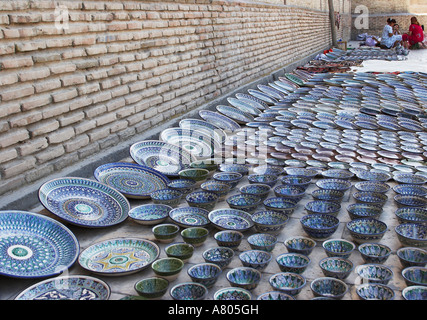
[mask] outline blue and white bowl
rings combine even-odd
[[[223,182],[229,184],[231,189],[235,188],[240,181],[242,180],[243,176],[241,173],[235,172],[217,172],[215,173],[214,173],[212,178],[216,181]]]
[[[401,224],[395,227],[395,231],[397,235],[398,239],[403,246],[416,247],[427,247],[427,226],[425,225],[414,223],[404,223],[406,224]]]
[[[247,240],[252,250],[261,250],[269,252],[272,252],[276,245],[278,240],[276,236],[271,234],[265,234],[257,233],[248,237]]]
[[[383,244],[375,243],[365,243],[358,246],[358,250],[360,253],[365,263],[376,263],[380,264],[386,262],[386,261],[391,254],[392,251],[391,248]]]
[[[296,300],[295,297],[285,293],[277,291],[269,291],[271,292],[266,292],[262,294],[257,297],[257,300],[281,300],[279,301],[286,300]]]
[[[248,267],[253,268],[257,270],[262,271],[268,266],[272,259],[272,253],[261,250],[248,250],[239,254],[239,259],[244,267]]]
[[[281,178],[281,183],[285,185],[298,186],[303,188],[306,190],[308,187],[312,182],[312,178],[303,176],[298,176],[288,175]]]
[[[412,267],[408,267],[402,270],[401,274],[404,279],[405,283],[409,286],[418,285],[427,286],[427,268],[425,267],[419,267],[416,266]]]
[[[390,186],[387,184],[383,182],[375,181],[362,181],[355,183],[354,187],[359,191],[364,192],[368,192],[385,193],[390,190]]]
[[[205,250],[202,255],[204,260],[208,263],[212,263],[218,265],[222,270],[228,266],[232,260],[235,254],[233,250],[231,248],[225,247],[216,247]]]
[[[282,272],[290,272],[298,274],[302,274],[307,268],[311,261],[309,257],[302,254],[296,253],[284,253],[279,255],[276,259],[276,263],[278,264],[279,268]]]
[[[245,289],[237,287],[227,287],[225,288],[219,289],[219,290],[215,292],[213,299],[215,300],[232,301],[242,301],[251,300],[252,296],[251,292]]]
[[[273,211],[259,211],[252,214],[251,218],[254,223],[254,228],[257,232],[262,233],[268,233],[277,234],[283,230],[289,221],[289,217],[286,213]]]
[[[222,273],[222,269],[218,265],[210,263],[200,263],[190,267],[187,271],[188,276],[190,277],[192,281],[205,285],[208,289],[212,287],[217,281],[219,277]]]
[[[402,247],[397,250],[396,254],[399,259],[400,262],[404,268],[410,267],[413,266],[418,266],[423,267],[427,265],[427,251],[421,248],[413,247]]]
[[[421,300],[423,301],[427,300],[427,286],[411,286],[404,288],[402,291],[402,297],[406,300],[412,300],[410,301],[417,300]]]
[[[372,218],[360,218],[349,221],[346,225],[347,229],[349,232],[353,240],[358,243],[375,242],[381,240],[387,230],[387,224],[379,220]]]
[[[223,247],[228,247],[232,249],[236,249],[240,245],[243,238],[244,237],[242,233],[238,231],[232,230],[224,230],[222,231],[218,231],[218,232],[214,234],[214,238],[217,243],[218,246]]]
[[[311,254],[317,243],[313,239],[301,236],[294,236],[296,237],[291,237],[286,239],[284,242],[285,247],[287,248],[288,252],[295,253],[299,253],[308,256]]]
[[[344,195],[344,192],[339,190],[318,189],[312,192],[312,197],[316,200],[326,201],[341,202]]]
[[[321,179],[316,182],[316,186],[321,189],[342,191],[344,192],[350,189],[351,185],[352,185],[350,181],[342,179]]]
[[[381,193],[369,192],[363,192],[359,191],[354,193],[353,192],[353,197],[356,201],[358,203],[362,203],[373,204],[379,206],[383,206],[386,202],[388,198],[385,194]]]
[[[260,184],[264,184],[270,186],[272,189],[278,180],[278,176],[270,174],[251,174],[249,175],[248,176],[248,180],[250,184],[254,184],[255,183]]]
[[[407,223],[417,223],[427,225],[427,210],[426,208],[418,207],[403,207],[396,210],[395,214],[400,224]]]
[[[194,282],[183,282],[185,283],[180,283],[174,286],[170,290],[170,295],[173,300],[204,300],[209,290],[202,284]]]
[[[322,245],[323,248],[328,257],[338,257],[346,259],[348,259],[356,247],[354,243],[350,241],[343,239],[330,239],[323,242]]]
[[[209,211],[205,209],[197,207],[185,206],[187,207],[180,207],[172,209],[169,213],[169,217],[174,223],[183,228],[194,227],[204,227],[209,226],[210,222],[208,218]]]
[[[347,279],[350,274],[353,271],[354,267],[353,263],[349,260],[344,258],[336,257],[327,257],[320,260],[319,265],[325,277],[329,277],[336,278],[342,280]]]
[[[281,212],[286,214],[290,216],[294,211],[297,204],[295,201],[287,199],[280,197],[271,197],[273,198],[268,198],[263,201],[263,204],[265,208],[269,211]]]
[[[303,187],[287,185],[278,185],[280,186],[276,186],[273,190],[276,197],[282,197],[286,199],[289,199],[295,202],[298,202],[304,197],[305,193],[305,188]]]
[[[184,195],[185,195],[193,191],[196,186],[196,182],[194,180],[188,179],[176,179],[171,181],[170,181],[167,186],[170,189],[176,190],[180,192]]]
[[[302,217],[300,220],[303,230],[307,233],[309,237],[315,240],[324,240],[328,238],[333,235],[338,228],[339,224],[339,219],[334,216],[326,214],[319,214],[310,214]]]
[[[424,197],[427,195],[427,188],[421,185],[411,185],[403,184],[399,184],[393,187],[393,191],[397,193],[397,194],[408,195],[412,195]]]
[[[364,284],[358,285],[356,288],[356,292],[360,299],[365,300],[393,300],[395,296],[393,289],[386,285],[375,283],[366,283]]]
[[[229,184],[213,180],[209,180],[201,184],[201,187],[200,187],[203,191],[212,192],[218,195],[218,201],[223,200],[225,197],[229,192],[231,188]]]
[[[271,187],[265,184],[257,184],[253,184],[245,185],[239,188],[239,191],[243,194],[258,196],[262,201],[266,199],[268,196],[271,189]]]
[[[351,220],[352,220],[360,218],[373,218],[378,219],[380,215],[381,215],[383,211],[382,207],[374,204],[362,203],[354,203],[349,205],[348,204],[347,211],[349,216]]]
[[[356,267],[356,273],[365,281],[369,283],[374,283],[387,284],[393,277],[393,272],[390,268],[380,264],[364,264]]]
[[[196,191],[189,193],[185,198],[188,205],[192,207],[196,207],[204,209],[210,211],[214,209],[218,201],[218,195],[214,193],[205,191]]]
[[[278,291],[283,292],[292,296],[297,296],[306,285],[307,283],[306,279],[303,275],[287,272],[282,272],[272,275],[269,279],[269,283],[273,289]]]
[[[324,297],[336,299],[338,300],[343,298],[349,289],[348,285],[342,280],[330,277],[321,277],[311,281],[310,288],[315,297]]]
[[[248,290],[252,290],[256,288],[259,284],[261,280],[261,272],[253,268],[247,267],[239,267],[231,269],[227,274],[226,277],[231,286],[235,287],[239,287]]]
[[[319,200],[314,200],[316,201],[312,201],[308,202],[305,206],[305,210],[310,214],[314,214],[316,213],[323,214],[327,214],[331,215],[336,216],[338,215],[341,209],[341,205],[338,202]]]
[[[413,195],[398,194],[394,196],[394,199],[399,208],[404,207],[419,207],[426,208],[427,206],[427,198],[425,197],[414,195]]]
[[[162,223],[168,218],[169,214],[173,207],[167,205],[161,204],[143,204],[145,205],[137,206],[130,210],[128,214],[131,219],[137,223],[144,225],[153,225],[157,224]]]
[[[244,211],[249,213],[253,213],[261,203],[261,198],[258,197],[258,196],[242,194],[236,194],[227,198],[226,201],[230,208]]]
[[[169,206],[174,207],[178,206],[182,197],[183,194],[179,191],[172,189],[163,189],[152,192],[150,195],[152,200],[155,204],[164,204]]]
[[[249,169],[248,165],[244,164],[243,164],[224,163],[219,165],[219,171],[222,172],[237,172],[242,174],[243,176],[248,175],[249,171]]]

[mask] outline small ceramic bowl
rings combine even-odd
[[[157,277],[153,277],[149,278],[143,279],[135,283],[134,288],[138,295],[143,297],[147,299],[158,299],[162,297],[167,292],[169,285],[169,281],[163,278]]]
[[[144,225],[154,225],[162,223],[168,218],[168,214],[172,209],[172,207],[167,205],[161,204],[146,204],[144,205],[138,206],[131,209],[128,214],[131,219],[137,223]]]
[[[209,226],[210,222],[208,218],[209,211],[199,207],[183,206],[185,207],[180,207],[172,209],[169,213],[169,217],[172,222],[183,228],[192,227],[204,227]]]
[[[411,286],[404,288],[402,291],[402,297],[406,300],[411,300],[409,301],[418,300],[423,300],[423,301],[427,300],[427,286]]]
[[[354,266],[350,260],[338,257],[327,257],[320,260],[319,265],[325,277],[329,277],[336,278],[342,280],[346,279],[350,274],[353,270]]]
[[[285,227],[289,220],[289,216],[285,213],[272,211],[259,211],[252,214],[251,218],[254,223],[254,228],[256,232],[261,233],[266,233],[277,234],[281,232]]]
[[[257,270],[262,271],[266,268],[272,259],[272,254],[269,252],[264,251],[260,250],[248,250],[239,254],[239,259],[244,267],[249,267]]]
[[[278,180],[278,178],[276,175],[266,174],[252,174],[248,175],[248,180],[250,184],[264,184],[270,186],[272,189]]]
[[[367,284],[362,284],[357,286],[356,288],[356,292],[360,299],[365,300],[393,300],[395,296],[394,290],[389,287],[389,286],[376,283],[365,283]]]
[[[204,300],[208,293],[208,289],[203,285],[199,283],[193,282],[183,282],[185,283],[180,283],[176,285],[170,289],[170,295],[173,300]]]
[[[211,159],[204,159],[198,160],[191,162],[190,167],[192,168],[196,168],[205,169],[212,173],[214,171],[218,169],[219,165],[222,161],[222,159],[217,159],[213,158]]]
[[[252,300],[252,296],[251,292],[245,289],[237,287],[227,287],[225,288],[219,289],[219,290],[215,292],[213,299],[215,300],[232,301],[241,301]]]
[[[184,266],[184,262],[181,260],[177,258],[172,258],[166,257],[168,258],[162,258],[154,261],[151,266],[152,269],[157,276],[165,279],[171,282],[178,278],[178,277]]]
[[[279,255],[276,259],[276,263],[278,264],[279,268],[282,272],[290,272],[294,273],[301,274],[306,270],[310,262],[310,258],[309,257],[302,254],[296,253],[284,253]]]
[[[305,206],[305,210],[310,214],[316,214],[314,213],[323,214],[328,214],[330,215],[337,216],[341,209],[341,205],[339,203],[330,201],[318,200],[314,200],[316,201],[311,201],[306,204]]]
[[[281,212],[286,214],[290,216],[294,211],[297,204],[292,200],[287,199],[280,197],[271,197],[273,198],[268,198],[263,201],[263,204],[266,209],[266,210],[271,211]]]
[[[254,183],[254,184],[245,185],[239,188],[239,190],[242,194],[251,195],[259,197],[262,201],[266,199],[268,196],[271,189],[271,187],[267,185],[263,184]]]
[[[359,192],[361,191],[353,193],[353,197],[356,201],[358,203],[363,203],[372,204],[380,206],[383,206],[387,200],[388,199],[386,195],[382,193],[366,192]]]
[[[396,209],[395,214],[400,224],[409,223],[417,223],[427,225],[427,210],[426,208],[416,207],[403,207],[403,208]]]
[[[240,173],[244,176],[248,174],[249,173],[249,169],[248,165],[244,164],[230,163],[223,163],[219,165],[219,171],[224,172],[236,172]]]
[[[358,250],[360,253],[365,263],[375,263],[379,264],[383,263],[387,260],[390,255],[392,251],[391,251],[390,247],[387,246],[382,244],[376,243],[365,243],[358,246]]]
[[[214,234],[214,238],[216,242],[219,247],[227,247],[233,249],[235,249],[239,247],[244,236],[241,232],[233,230],[224,230],[218,232]]]
[[[269,291],[271,292],[266,292],[262,294],[257,297],[257,300],[281,300],[279,301],[286,300],[296,300],[294,297],[288,294],[282,292],[276,291]]]
[[[234,256],[234,252],[231,248],[223,247],[213,247],[215,248],[206,249],[208,250],[204,251],[202,255],[204,260],[208,263],[212,263],[218,265],[222,270],[229,265]]]
[[[348,205],[347,210],[349,216],[351,220],[357,219],[360,218],[373,218],[378,219],[382,212],[383,212],[383,208],[379,206],[373,204],[361,203],[356,203]]]
[[[253,195],[240,194],[236,194],[231,196],[226,199],[226,201],[230,208],[244,211],[252,214],[261,203],[261,199],[257,196]]]
[[[321,277],[311,281],[310,288],[314,296],[318,297],[322,296],[323,297],[333,298],[338,300],[343,298],[349,289],[346,283],[342,280],[330,277]]]
[[[297,253],[302,254],[308,256],[311,254],[317,243],[313,239],[305,237],[299,236],[295,236],[297,237],[291,237],[286,239],[284,242],[285,247],[287,248],[288,252],[293,253]]]
[[[184,195],[185,195],[193,191],[196,187],[196,183],[194,180],[188,179],[175,179],[168,183],[168,188],[179,191],[180,192]]]
[[[298,274],[287,272],[282,272],[272,275],[269,279],[269,283],[272,287],[275,290],[294,296],[298,295],[305,286],[306,286],[307,282],[304,276]]]
[[[272,174],[278,176],[284,173],[284,168],[280,166],[268,165],[261,165],[259,166],[258,166],[253,169],[254,173],[259,174]]]
[[[415,267],[410,267],[403,269],[401,273],[407,286],[411,286],[418,285],[427,286],[427,268],[425,267],[419,267],[413,266]]]
[[[376,242],[382,239],[388,227],[385,223],[379,220],[371,218],[360,218],[349,221],[346,226],[353,240],[357,243]]]
[[[191,227],[185,229],[181,231],[181,235],[183,239],[186,243],[190,244],[195,247],[201,246],[206,240],[209,234],[209,233],[208,229],[201,227]]]
[[[285,167],[284,169],[287,175],[296,176],[301,176],[311,178],[311,179],[318,175],[318,171],[316,170],[307,168],[291,167]]]
[[[339,224],[339,219],[334,216],[326,214],[322,214],[314,213],[316,214],[311,214],[304,216],[300,219],[300,222],[304,231],[306,232],[309,237],[315,240],[324,240],[328,238],[333,235],[338,228]]]
[[[157,240],[162,243],[168,243],[172,242],[176,238],[178,234],[180,229],[177,225],[173,224],[169,224],[165,223],[167,224],[161,224],[157,225],[152,228],[152,232]]]
[[[401,224],[395,227],[395,231],[397,235],[398,239],[403,246],[416,247],[427,247],[427,226],[421,224],[413,223],[404,223],[406,224]]]
[[[201,208],[210,211],[214,209],[219,197],[215,193],[204,191],[195,191],[190,193],[186,196],[186,200],[189,206]]]
[[[239,287],[248,290],[252,290],[256,288],[261,280],[261,272],[253,268],[247,267],[238,267],[232,269],[227,273],[226,277],[231,286],[235,287]]]
[[[196,182],[196,184],[200,184],[202,182],[206,180],[209,174],[209,170],[200,168],[190,168],[179,171],[178,175],[183,179],[190,179]]]
[[[411,185],[403,184],[399,184],[393,187],[393,191],[397,193],[397,194],[408,195],[412,195],[424,197],[427,195],[427,188],[421,185]]]
[[[222,269],[218,265],[210,263],[200,263],[195,265],[194,265],[187,270],[187,274],[191,279],[194,282],[200,283],[204,285],[209,289],[216,283],[219,277],[222,273]]]
[[[318,190],[316,190],[312,192],[312,196],[315,200],[324,201],[330,201],[337,202],[337,203],[341,202],[345,192],[338,190],[316,189]]]
[[[308,177],[300,176],[294,176],[288,175],[281,178],[281,183],[284,185],[298,186],[303,188],[306,190],[308,187],[312,182],[312,178]]]
[[[352,185],[350,181],[341,179],[321,179],[316,182],[316,186],[321,189],[332,190],[337,190],[345,192],[349,189],[350,189],[351,185]]]
[[[167,205],[172,207],[176,207],[179,204],[183,194],[179,191],[172,189],[160,189],[162,190],[157,190],[153,192],[150,194],[152,201],[156,204],[162,204]]]
[[[216,181],[223,182],[229,184],[231,189],[235,188],[239,182],[240,182],[243,177],[244,176],[240,173],[236,172],[218,172],[213,174],[213,179]]]
[[[354,186],[356,190],[363,192],[364,192],[386,193],[389,189],[390,191],[390,186],[387,184],[383,182],[375,181],[362,181],[355,183],[355,185]]]
[[[225,197],[229,192],[231,188],[229,184],[212,180],[211,180],[203,183],[202,183],[200,188],[204,191],[215,193],[218,197],[218,201],[224,199]]]
[[[350,241],[343,239],[330,239],[323,242],[322,245],[323,248],[328,257],[338,257],[346,259],[348,259],[353,251],[354,251],[356,247],[354,243]]]
[[[398,249],[396,253],[398,258],[399,258],[400,262],[404,268],[415,266],[418,266],[423,267],[427,265],[427,251],[421,248],[413,247],[403,247]]]
[[[369,283],[374,283],[387,284],[393,278],[393,273],[391,269],[383,265],[379,264],[364,264],[356,267],[356,273],[365,281]]]
[[[276,236],[271,234],[264,234],[259,233],[251,235],[247,238],[247,240],[252,250],[261,250],[269,252],[273,251],[274,247],[276,246],[277,242],[278,241]]]
[[[298,186],[286,185],[282,184],[277,186],[273,189],[273,191],[276,197],[281,197],[287,199],[293,200],[294,202],[298,202],[304,197],[306,189],[302,187]]]
[[[168,257],[176,258],[180,259],[185,263],[193,256],[195,249],[193,245],[183,242],[176,242],[178,243],[173,243],[165,247],[165,252]]]
[[[427,198],[421,196],[411,195],[398,194],[394,196],[394,199],[397,204],[399,208],[404,207],[419,207],[426,208],[427,206]]]

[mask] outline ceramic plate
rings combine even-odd
[[[210,224],[208,217],[209,211],[198,207],[179,207],[181,208],[176,208],[170,211],[169,214],[170,219],[174,221],[178,225],[184,228],[191,227],[204,227]]]
[[[228,117],[219,113],[207,110],[200,110],[199,113],[200,117],[204,119],[206,121],[210,123],[219,127],[225,131],[232,132],[234,132],[240,129],[240,125],[236,122]]]
[[[23,211],[12,211],[0,211],[0,274],[5,276],[17,278],[34,278],[47,277],[60,274],[68,269],[77,259],[79,252],[79,245],[78,241],[72,232],[62,224],[55,220],[40,214]]]
[[[165,175],[153,169],[136,164],[120,162],[122,163],[111,163],[99,166],[94,172],[94,177],[100,182],[114,188],[129,198],[142,199],[146,199],[150,198],[150,194],[156,190],[165,189],[170,181]]]
[[[82,268],[94,273],[105,276],[118,276],[131,274],[142,270],[148,267],[159,257],[160,251],[159,247],[154,243],[148,240],[142,239],[112,239],[97,243],[84,250],[79,256],[78,261]]]
[[[261,114],[261,111],[258,109],[247,103],[236,98],[227,98],[227,100],[232,106],[237,108],[242,111],[250,114],[254,116]]]
[[[248,94],[242,93],[237,93],[236,96],[238,99],[250,104],[254,107],[260,110],[263,110],[268,108],[268,104],[260,99],[257,98]]]
[[[248,93],[253,96],[267,103],[272,105],[277,103],[278,101],[277,99],[261,91],[253,89],[248,89]]]
[[[34,285],[21,292],[14,300],[108,300],[110,296],[111,292],[109,285],[102,280],[89,276],[77,275],[73,276],[59,277],[45,280]]]
[[[254,224],[251,218],[250,214],[244,211],[235,209],[217,209],[210,212],[208,216],[209,220],[220,230],[234,230],[243,232],[252,228]]]
[[[226,134],[221,128],[214,124],[208,122],[204,120],[196,119],[184,119],[179,122],[179,127],[183,129],[192,130],[194,130],[198,132],[202,132],[206,134],[210,137],[214,139],[219,143],[223,143],[227,138]]]
[[[47,210],[62,219],[72,224],[85,227],[106,227],[115,225],[124,221],[128,216],[130,205],[125,196],[111,187],[93,180],[73,177],[66,177],[51,180],[41,186],[38,193],[40,201]]]
[[[179,147],[162,141],[152,140],[147,140],[135,143],[130,148],[130,154],[134,161],[141,165],[147,166],[160,172],[169,177],[178,177],[179,171],[189,168],[191,163],[197,160],[196,157]]]
[[[253,122],[255,118],[251,115],[236,108],[230,106],[220,105],[216,106],[216,110],[222,114],[230,118],[240,124],[245,124],[249,122]]]

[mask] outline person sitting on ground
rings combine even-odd
[[[401,35],[400,28],[399,24],[396,23],[393,27],[393,34],[396,35]]]
[[[396,34],[394,34],[393,29],[394,25],[396,24],[396,20],[395,19],[387,18],[387,23],[384,27],[381,39],[380,46],[380,47],[384,49],[388,49],[393,48],[401,44],[402,44],[402,35]]]
[[[403,35],[402,37],[406,48],[410,48],[412,49],[419,48],[421,43],[424,41],[424,33],[422,28],[416,17],[412,17],[411,20],[411,24],[409,28],[409,32],[408,33]]]

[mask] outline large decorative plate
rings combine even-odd
[[[252,105],[254,107],[260,110],[263,110],[268,108],[268,104],[260,99],[257,98],[248,94],[242,93],[237,93],[236,96],[238,99]]]
[[[222,105],[218,105],[217,107],[216,105],[216,110],[222,114],[230,118],[240,124],[245,124],[249,122],[253,122],[254,121],[254,117],[248,113],[242,111],[234,107]]]
[[[178,146],[163,141],[151,140],[146,140],[133,144],[130,148],[130,154],[134,161],[141,165],[147,166],[160,172],[169,177],[178,177],[179,171],[189,168],[191,162],[198,160],[194,156]]]
[[[216,209],[209,213],[208,217],[212,224],[216,226],[219,230],[235,230],[243,232],[248,230],[253,227],[254,223],[251,218],[251,215],[244,211],[235,209]]]
[[[233,120],[226,116],[219,113],[207,110],[200,110],[199,113],[200,117],[204,119],[206,121],[224,130],[224,131],[233,132],[237,131],[241,128],[239,124]]]
[[[156,190],[165,189],[170,181],[165,175],[153,169],[133,163],[117,162],[119,163],[111,163],[99,166],[94,172],[94,177],[100,182],[106,184],[122,193],[124,195],[129,198],[140,199],[146,199],[150,198],[150,194]]]
[[[14,300],[108,300],[111,294],[111,290],[108,284],[101,280],[90,276],[77,275],[75,276],[67,276],[44,280],[28,288],[19,294]]]
[[[272,105],[278,103],[278,100],[275,98],[261,91],[253,89],[248,89],[248,93],[253,96],[267,103]]]
[[[259,84],[257,87],[258,89],[269,96],[270,96],[276,99],[277,100],[282,100],[287,96],[282,92],[278,91],[278,90],[271,87],[271,86]]]
[[[174,221],[178,225],[184,228],[191,227],[204,227],[210,224],[208,217],[209,211],[205,209],[197,207],[179,207],[181,208],[176,208],[170,211],[169,214],[170,219]]]
[[[198,119],[184,119],[179,122],[179,127],[183,129],[196,130],[194,131],[202,132],[208,134],[209,137],[213,137],[218,143],[222,143],[227,139],[227,135],[226,134],[221,127],[218,126],[207,121]]]
[[[160,134],[160,139],[170,144],[178,146],[192,155],[197,158],[205,158],[210,157],[214,154],[214,149],[219,151],[221,144],[212,137],[207,136],[202,132],[195,130],[176,128],[170,128],[163,130]]]
[[[86,227],[106,227],[115,225],[121,223],[127,218],[130,208],[130,204],[124,195],[109,186],[93,180],[74,177],[66,177],[51,180],[45,183],[40,187],[38,195],[40,201],[46,209],[63,220],[75,225]]]
[[[40,214],[23,211],[0,211],[0,274],[6,276],[17,278],[36,278],[47,277],[60,274],[74,264],[77,259],[80,250],[78,241],[72,232],[61,223],[53,219]]]
[[[240,100],[236,98],[227,98],[227,101],[233,106],[244,112],[248,113],[254,116],[257,116],[262,113],[261,110],[258,109],[247,103]]]
[[[82,268],[94,273],[105,276],[118,276],[131,274],[142,270],[150,266],[160,255],[160,248],[153,242],[145,239],[125,238],[118,238],[103,241],[95,244],[85,249],[79,256],[78,261]]]

